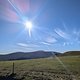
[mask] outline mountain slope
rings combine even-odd
[[[80,55],[80,51],[69,51],[62,54],[63,53],[49,51],[36,51],[34,52],[16,52],[4,55],[0,55],[0,60],[18,60],[31,59],[43,58],[54,57],[56,56],[54,55],[59,56],[76,56]]]
[[[41,58],[45,58],[53,56],[54,52],[50,52],[42,51],[37,51],[33,52],[17,52],[5,55],[0,55],[0,60],[17,60],[28,59],[32,59]]]
[[[80,55],[80,51],[70,51],[63,53],[62,56],[76,56]]]

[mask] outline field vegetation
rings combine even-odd
[[[12,80],[80,80],[80,57],[79,55],[77,56],[69,56],[57,57],[53,57],[41,59],[24,60],[8,61],[0,61],[0,74],[1,78],[0,80],[2,79],[3,80],[2,77],[4,77],[9,76],[7,77],[11,76],[15,78]],[[13,68],[13,62],[14,64],[14,75],[12,75],[12,74]]]

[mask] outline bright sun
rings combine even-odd
[[[31,21],[26,21],[24,24],[27,29],[28,29],[29,35],[31,38],[31,32],[32,26],[33,26]]]
[[[25,23],[25,27],[29,29],[30,31],[32,27],[32,22],[30,21],[26,21]]]

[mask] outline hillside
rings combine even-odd
[[[76,56],[80,55],[80,51],[67,51],[69,52],[65,52],[60,56]]]
[[[0,55],[0,60],[17,60],[30,59],[43,58],[45,58],[53,56],[54,52],[50,52],[42,51],[36,51],[34,52],[16,52],[5,55]],[[56,52],[55,51],[55,53],[56,53]]]
[[[58,56],[76,56],[80,55],[80,51],[70,51],[63,53],[56,52],[48,51],[37,51],[33,52],[16,52],[4,55],[0,55],[0,60],[18,60],[31,59],[43,58],[54,57],[55,55]]]

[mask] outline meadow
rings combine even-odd
[[[13,80],[80,80],[80,56],[64,56],[62,57],[53,57],[40,59],[24,60],[7,61],[0,61],[0,76],[10,76],[8,75],[12,74],[13,64],[14,61],[14,71],[15,77],[14,75],[15,79]]]

